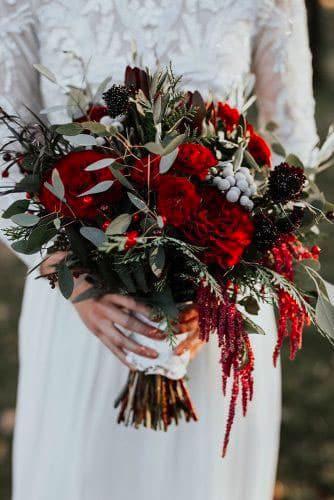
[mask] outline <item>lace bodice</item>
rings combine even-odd
[[[234,104],[241,105],[244,93],[251,80],[250,75],[255,75],[261,123],[274,119],[280,125],[279,134],[286,145],[293,142],[294,150],[305,156],[317,140],[313,119],[314,107],[311,85],[311,66],[306,30],[305,8],[302,0],[135,0],[72,0],[68,2],[61,0],[2,0],[0,28],[0,62],[5,71],[0,83],[0,92],[17,107],[21,102],[40,108],[37,76],[32,68],[33,63],[39,61],[51,68],[62,81],[79,85],[82,73],[79,60],[73,57],[73,52],[87,63],[89,81],[94,85],[110,74],[116,80],[122,80],[125,65],[133,62],[133,54],[136,53],[137,63],[153,67],[158,63],[163,64],[173,61],[176,72],[184,75],[184,85],[190,89],[198,89],[205,95],[210,92],[220,97],[229,95]],[[44,108],[61,102],[62,98],[57,87],[43,80],[41,84]],[[52,118],[59,120],[63,118],[59,113]]]

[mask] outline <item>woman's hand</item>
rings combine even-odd
[[[129,330],[154,339],[163,340],[166,338],[166,334],[161,331],[146,324],[132,315],[136,312],[149,317],[150,309],[146,306],[137,302],[130,297],[114,294],[108,294],[98,299],[88,299],[73,304],[85,325],[127,366],[131,369],[135,368],[126,361],[126,351],[130,351],[142,356],[150,358],[156,358],[159,354],[154,350],[141,345],[123,334],[116,325],[117,324]],[[79,295],[87,290],[91,285],[84,280],[77,284],[71,298],[73,300]]]
[[[138,303],[133,298],[115,294],[108,294],[99,299],[93,298],[78,302],[73,304],[82,320],[90,331],[94,334],[127,366],[131,369],[135,368],[129,364],[126,359],[126,351],[131,351],[142,356],[150,358],[155,358],[159,355],[155,350],[145,347],[130,339],[117,328],[116,323],[129,330],[155,339],[162,340],[166,338],[166,334],[161,331],[146,324],[133,316],[133,313],[137,312],[149,317],[150,312],[150,308],[142,304]],[[66,252],[56,252],[46,259],[41,266],[41,275],[45,276],[54,272],[56,265],[66,257]],[[85,280],[81,278],[75,280],[75,285],[73,293],[71,297],[72,302],[81,294],[93,286]]]
[[[180,313],[179,320],[179,332],[184,333],[188,332],[187,338],[178,345],[175,350],[175,354],[181,355],[189,349],[191,359],[193,359],[204,345],[204,342],[199,339],[200,330],[199,327],[199,317],[197,309],[195,306],[189,306]]]

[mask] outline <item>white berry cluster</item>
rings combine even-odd
[[[254,203],[251,199],[256,193],[256,187],[254,179],[247,167],[241,167],[235,173],[231,162],[227,164],[216,167],[211,168],[210,173],[207,180],[221,191],[225,193],[227,201],[234,203],[238,202],[245,208],[250,211],[254,208]]]

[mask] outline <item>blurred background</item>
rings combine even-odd
[[[289,362],[287,352],[283,353],[283,415],[280,458],[275,500],[334,500],[334,379],[334,350],[313,331],[309,329],[305,334],[304,348],[293,363]],[[25,269],[22,264],[2,246],[0,246],[0,418],[0,499],[10,500],[11,443],[15,411],[15,403],[18,365],[17,352],[17,326]],[[330,124],[334,121],[334,0],[308,0],[307,4],[309,15],[310,42],[313,53],[314,71],[314,84],[317,106],[316,116],[320,135],[324,137]],[[333,228],[329,228],[327,239],[322,244],[323,252],[322,259],[324,276],[334,284]],[[321,183],[324,191],[333,195],[334,189],[334,172],[322,174]]]

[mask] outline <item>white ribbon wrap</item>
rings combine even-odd
[[[187,367],[190,360],[190,352],[188,351],[179,356],[175,355],[173,351],[177,345],[187,337],[187,333],[181,334],[176,336],[176,341],[174,347],[171,347],[167,340],[156,340],[127,330],[123,327],[117,325],[120,330],[130,338],[144,346],[153,349],[159,353],[158,357],[154,359],[143,357],[132,352],[128,352],[126,358],[128,362],[135,366],[136,369],[147,374],[159,374],[175,380],[183,378],[187,371]],[[157,323],[150,320],[145,316],[139,313],[135,313],[135,316],[143,322],[154,328],[158,328],[163,331],[167,329],[167,323],[164,321]]]

